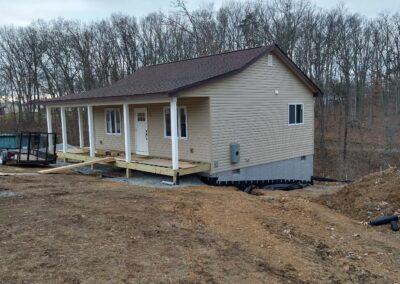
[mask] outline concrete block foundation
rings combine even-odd
[[[205,176],[203,176],[203,180],[209,184],[222,185],[235,185],[260,184],[289,183],[296,182],[311,183],[313,174],[313,155],[308,155],[285,160],[247,167],[236,170],[226,171]]]

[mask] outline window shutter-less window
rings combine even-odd
[[[113,111],[111,111],[111,133],[115,133],[115,112]]]
[[[168,108],[166,108],[164,114],[165,112],[164,120],[165,118],[165,135],[166,137],[170,137],[171,135],[171,124],[170,109]]]
[[[295,115],[296,117],[295,113],[296,115],[296,106],[294,105],[289,105],[289,124],[295,124],[296,122]]]
[[[184,108],[180,108],[179,110],[180,114],[179,113],[180,133],[180,137],[186,138],[187,136],[186,116],[186,113]]]
[[[116,121],[116,133],[121,133],[121,130],[120,111],[118,110],[115,111]]]
[[[106,133],[110,133],[111,132],[110,119],[110,111],[107,110],[106,113]]]
[[[304,105],[301,103],[297,104],[289,104],[288,107],[288,112],[289,116],[288,121],[289,125],[292,125],[303,124],[304,110]]]
[[[298,104],[297,106],[296,104],[296,123],[299,124],[303,123],[303,106],[302,104]]]
[[[121,121],[120,110],[118,109],[107,109],[105,113],[106,121],[106,133],[109,134],[120,134],[121,132]]]
[[[186,107],[178,107],[177,120],[177,127],[178,137],[181,138],[187,138],[187,116]],[[164,108],[164,123],[165,127],[164,131],[165,137],[171,137],[171,123],[170,119],[171,119],[170,109],[171,108],[168,107]]]

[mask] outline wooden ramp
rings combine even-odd
[[[113,157],[108,157],[104,158],[96,159],[79,163],[65,166],[49,169],[39,171],[38,173],[43,174],[48,174],[59,173],[76,168],[102,163],[108,163],[115,162],[115,158]]]

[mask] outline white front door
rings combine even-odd
[[[135,128],[136,154],[147,155],[149,154],[148,149],[148,132],[147,113],[147,109],[145,108],[135,108],[134,110],[135,122]]]

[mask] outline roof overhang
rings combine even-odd
[[[54,99],[47,100],[43,100],[35,102],[35,104],[40,105],[52,107],[56,107],[67,106],[71,107],[86,106],[94,106],[111,105],[134,104],[141,104],[162,103],[169,102],[172,95],[167,93],[160,93],[156,94],[150,94],[121,96],[103,97],[96,98],[60,100],[52,100]]]
[[[141,104],[162,103],[169,102],[171,95],[167,93],[158,93],[156,94],[151,94],[123,96],[104,97],[96,98],[81,99],[67,100],[45,100],[37,101],[36,104],[41,105],[52,107],[59,107],[64,106],[68,107],[91,106],[119,105],[126,104]]]

